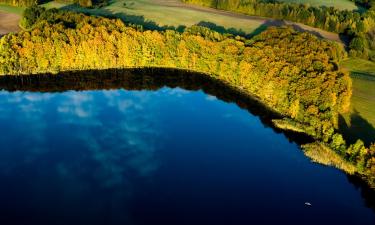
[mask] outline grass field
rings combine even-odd
[[[4,4],[0,4],[0,11],[17,14],[18,15],[22,15],[23,12],[25,8],[23,7],[19,7],[6,5]],[[64,6],[66,6],[66,4],[60,3],[53,1],[47,3],[42,5],[43,6],[46,8],[60,8]]]
[[[78,7],[77,5],[67,5],[53,1],[42,5],[47,8],[62,8],[67,10],[71,10],[79,12],[84,12],[95,15],[110,16],[116,16],[128,22],[145,25],[154,24],[158,26],[171,26],[175,27],[184,26],[190,26],[203,23],[207,26],[216,30],[236,34],[256,34],[265,29],[266,25],[273,25],[280,26],[280,24],[275,24],[273,20],[256,17],[252,17],[241,15],[234,13],[221,11],[213,9],[195,6],[189,4],[185,4],[178,0],[113,0],[108,6],[98,9],[90,9]],[[298,24],[298,27],[302,27],[303,30],[308,30],[319,33],[324,37],[331,40],[340,41],[337,34],[332,33]],[[23,9],[21,8],[0,5],[0,10],[20,14],[22,14]]]
[[[375,80],[375,63],[373,62],[361,59],[349,59],[345,61],[341,63],[341,65],[347,68],[351,71],[354,72],[353,76],[373,76]]]
[[[100,9],[85,9],[74,6],[68,6],[66,9],[83,12],[89,12],[90,14],[101,15],[115,15],[129,22],[140,24],[150,23],[154,23],[159,26],[171,26],[175,27],[184,26],[191,26],[203,22],[207,22],[222,27],[223,29],[235,31],[238,33],[251,33],[263,26],[264,21],[259,19],[250,20],[247,18],[230,16],[193,9],[178,1],[172,0],[173,1],[163,0],[116,0],[110,4],[110,5]]]
[[[14,13],[20,15],[21,15],[24,10],[24,8],[23,7],[19,7],[11,6],[3,4],[0,4],[0,11],[8,12],[10,13]]]
[[[161,25],[168,25],[177,26],[181,25],[190,26],[198,23],[204,21],[210,22],[227,28],[233,28],[247,32],[252,32],[261,25],[262,25],[262,21],[252,21],[244,19],[238,18],[229,17],[205,12],[201,12],[194,10],[184,8],[176,7],[170,7],[169,5],[165,5],[156,3],[150,0],[138,0],[134,1],[130,0],[123,0],[115,3],[108,7],[109,10],[113,10],[115,12],[124,12],[128,14],[135,15],[144,15],[147,20],[157,21]]]
[[[364,118],[371,124],[375,127],[375,78],[374,80],[370,80],[358,78],[353,78],[353,99],[352,97],[353,110],[355,110]]]
[[[49,1],[51,2],[48,2],[42,5],[44,7],[48,9],[53,8],[59,8],[63,7],[67,5],[66,3],[62,3],[54,1]]]
[[[181,25],[184,26],[191,26],[203,22],[209,22],[213,24],[221,26],[226,29],[236,30],[241,33],[250,33],[262,26],[263,21],[253,20],[238,18],[200,11],[179,7],[178,6],[174,7],[170,5],[162,4],[158,1],[146,0],[115,0],[108,6],[98,9],[88,9],[82,8],[72,5],[68,6],[65,4],[54,2],[50,2],[42,5],[47,8],[63,8],[80,12],[87,12],[91,14],[108,16],[109,15],[115,15],[128,21],[134,23],[147,23],[155,22],[156,25],[161,26],[172,26],[177,27]],[[6,5],[0,5],[0,10],[13,13],[22,14],[23,8],[4,6]]]
[[[351,127],[347,132],[350,136],[354,137],[358,137],[359,133],[364,140],[368,143],[375,142],[375,63],[361,59],[348,59],[341,64],[349,70],[350,70],[353,82],[353,93],[352,100],[351,113],[344,116],[346,123]]]
[[[347,0],[280,0],[278,1],[286,2],[304,4],[308,4],[312,6],[321,6],[334,7],[343,10],[347,9],[348,10],[356,10],[360,9],[360,8],[356,6],[354,2]]]

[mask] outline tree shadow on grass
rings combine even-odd
[[[356,142],[356,140],[360,139],[364,142],[366,146],[368,146],[373,143],[375,143],[375,129],[372,124],[371,124],[364,118],[357,112],[359,111],[354,110],[354,111],[350,116],[350,122],[345,121],[344,117],[341,114],[339,117],[339,129],[343,135],[348,144],[352,144]]]
[[[312,34],[320,38],[324,38],[323,37],[320,33],[316,31],[308,30],[297,24],[291,23],[287,23],[287,22],[283,20],[279,20],[269,19],[271,20],[267,20],[264,24],[264,26],[275,26],[279,27],[284,26],[289,26],[293,28],[295,30],[301,32],[307,32]]]
[[[301,32],[307,32],[316,36],[319,38],[323,39],[325,38],[321,33],[317,31],[304,28],[303,26],[292,22],[287,22],[283,20],[269,19],[263,25],[267,27],[270,26],[275,26],[279,27],[283,26],[287,26],[291,27],[295,30]],[[339,34],[339,38],[342,43],[346,46],[348,46],[350,41],[349,37],[348,36]]]
[[[299,32],[307,32],[314,35],[318,37],[318,38],[325,39],[325,38],[320,32],[313,30],[309,30],[298,24],[293,23],[282,20],[272,19],[267,19],[263,24],[258,27],[253,31],[251,33],[247,33],[241,29],[230,28],[226,28],[224,27],[211,22],[203,21],[199,22],[197,25],[209,28],[213,30],[222,34],[228,34],[241,36],[246,38],[250,38],[254,36],[259,34],[271,26],[280,27],[288,26]],[[339,38],[342,43],[347,47],[348,47],[350,40],[348,36],[339,34]]]
[[[375,71],[373,72],[369,72],[355,71],[351,71],[351,77],[355,77],[361,79],[372,81],[375,81]]]
[[[244,31],[240,29],[238,30],[234,28],[226,28],[223,26],[218,25],[214,23],[206,21],[202,21],[197,24],[199,26],[206,27],[212,30],[222,34],[229,34],[241,36],[246,37],[249,35],[244,32]]]
[[[146,30],[155,30],[159,31],[170,30],[174,30],[179,32],[183,32],[187,27],[183,25],[178,26],[178,27],[166,25],[162,26],[158,24],[154,21],[146,19],[143,15],[134,15],[121,12],[116,13],[104,8],[96,9],[90,9],[82,7],[76,4],[72,4],[59,8],[63,10],[70,11],[79,13],[83,13],[87,15],[100,16],[108,18],[116,19],[120,19],[126,24],[138,25],[142,26]],[[222,34],[226,34],[245,37],[248,38],[254,36],[254,34],[258,34],[266,29],[266,26],[262,26],[258,28],[252,33],[247,33],[241,29],[231,28],[226,28],[223,26],[218,25],[214,23],[206,21],[201,21],[195,25],[209,28],[212,30]]]
[[[214,23],[206,21],[202,21],[197,24],[199,26],[206,27],[212,30],[222,34],[226,34],[244,37],[246,38],[250,38],[261,33],[262,32],[266,30],[269,25],[267,24],[263,24],[251,32],[249,33],[247,33],[241,29],[231,28],[226,28],[223,26],[218,25]]]
[[[154,21],[146,19],[143,15],[134,15],[122,12],[114,12],[110,10],[103,8],[92,8],[90,9],[82,7],[77,4],[71,4],[61,8],[59,8],[63,10],[76,12],[81,13],[88,15],[99,16],[116,19],[120,19],[126,24],[138,25],[142,26],[146,30],[158,30],[156,31],[174,30],[179,32],[183,32],[186,28],[183,24],[177,27],[168,25],[161,26]],[[208,28],[219,33],[230,36],[239,36],[249,38],[259,34],[271,26],[281,27],[284,26],[290,26],[295,30],[301,32],[308,32],[320,38],[324,38],[320,33],[316,31],[308,30],[297,24],[292,23],[288,23],[283,20],[268,19],[261,25],[251,32],[247,33],[241,29],[232,28],[227,28],[223,26],[207,21],[199,21],[196,25]]]
[[[156,22],[149,20],[145,19],[145,17],[143,16],[127,14],[122,12],[120,13],[116,13],[104,8],[93,8],[91,9],[82,7],[77,4],[71,4],[60,8],[61,10],[70,11],[78,13],[82,13],[86,15],[95,16],[100,16],[113,19],[121,19],[125,24],[140,25],[145,29],[148,30],[155,30],[159,31],[168,30],[176,30],[178,31],[183,30],[186,28],[183,26],[176,27],[172,26],[161,26],[156,23]]]

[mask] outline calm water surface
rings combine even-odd
[[[375,224],[374,211],[365,205],[368,200],[361,196],[361,190],[351,183],[345,174],[335,169],[313,164],[303,154],[297,144],[289,141],[285,136],[264,125],[259,118],[231,103],[224,102],[199,90],[195,91],[166,87],[156,90],[106,90],[50,92],[0,91],[0,225],[23,224],[52,225],[83,224],[175,225],[310,224]],[[313,206],[307,207],[304,202],[310,202]]]

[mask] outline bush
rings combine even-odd
[[[20,25],[25,29],[30,29],[36,22],[41,15],[45,12],[45,8],[36,5],[32,5],[34,6],[29,7],[24,10],[22,18],[20,22]]]

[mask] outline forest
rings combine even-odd
[[[350,0],[366,9],[366,12],[344,10],[340,10],[332,7],[327,7],[323,6],[319,7],[285,2],[281,2],[274,0],[181,0],[184,2],[245,14],[292,21],[301,23],[328,31],[337,33],[347,37],[349,40],[350,56],[357,57],[370,60],[375,61],[375,0]],[[84,7],[93,8],[103,7],[109,4],[109,0],[60,0],[60,2],[65,2],[79,5]],[[15,6],[31,6],[35,4],[39,5],[45,2],[45,0],[0,0],[0,3],[3,3]]]
[[[286,118],[277,124],[283,126],[297,128],[313,137],[318,142],[330,148],[343,159],[357,168],[356,172],[366,175],[370,181],[374,179],[375,171],[375,147],[364,146],[361,140],[350,146],[337,131],[338,115],[349,110],[351,93],[351,80],[348,73],[339,69],[338,62],[346,56],[345,50],[338,44],[321,39],[309,33],[299,33],[288,27],[277,28],[272,27],[250,39],[239,37],[229,37],[204,27],[194,26],[186,29],[181,33],[173,30],[159,31],[144,30],[141,26],[127,26],[121,20],[97,17],[54,9],[46,10],[36,5],[26,10],[22,22],[29,29],[18,33],[5,35],[0,41],[0,75],[23,75],[66,71],[117,68],[134,68],[145,67],[176,68],[204,73],[260,100],[270,108]]]
[[[58,2],[68,3],[75,4],[79,4],[80,6],[92,8],[93,7],[101,7],[109,4],[109,1],[107,0],[58,0]],[[51,1],[49,0],[0,0],[0,4],[4,4],[13,6],[22,7],[29,7],[35,5],[39,5]]]
[[[5,4],[13,6],[24,7],[26,7],[31,6],[37,4],[37,5],[42,3],[42,0],[0,0],[0,4]]]
[[[355,2],[367,8],[366,12],[362,13],[354,11],[342,10],[323,6],[319,7],[315,7],[301,4],[287,3],[270,0],[182,0],[185,2],[245,14],[279,19],[283,19],[308,25],[347,36],[350,40],[350,55],[354,57],[359,57],[375,61],[375,1],[361,0],[352,0]]]

